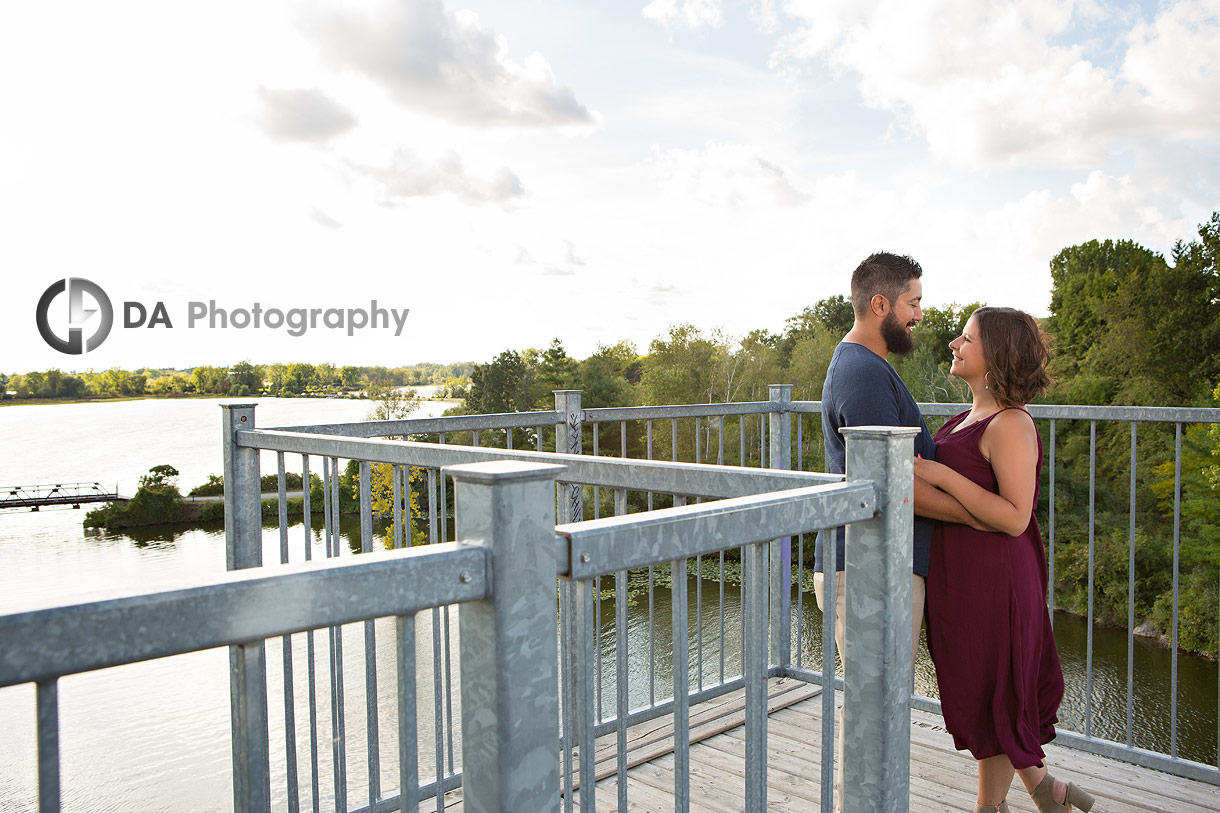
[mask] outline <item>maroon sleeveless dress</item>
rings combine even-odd
[[[932,542],[930,569],[926,585],[926,623],[928,643],[935,666],[944,720],[958,750],[968,749],[977,760],[1007,754],[1016,769],[1041,765],[1045,753],[1040,746],[1054,739],[1058,708],[1063,695],[1062,672],[1046,603],[1048,575],[1040,528],[1032,513],[1028,527],[1020,536],[978,531],[964,525],[937,523]],[[936,435],[936,459],[990,491],[999,493],[994,472],[978,448],[980,438],[994,415],[954,432],[968,412],[951,418]],[[1039,439],[1039,476],[1042,463],[1042,447]]]

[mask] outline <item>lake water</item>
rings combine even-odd
[[[232,808],[227,651],[221,649],[68,677],[59,681],[64,809],[90,811],[228,810]],[[95,480],[129,495],[150,467],[167,463],[178,469],[184,491],[221,472],[221,400],[183,399],[0,408],[0,486]],[[224,570],[224,532],[217,528],[161,528],[133,535],[84,532],[81,523],[85,510],[45,509],[40,512],[0,512],[0,613],[185,585]],[[5,732],[5,747],[0,750],[0,811],[36,810],[35,734],[32,686],[0,688],[0,724]],[[1217,664],[1184,655],[1179,657],[1179,752],[1183,757],[1215,764]],[[1168,751],[1169,651],[1139,640],[1135,648],[1135,745]],[[1093,734],[1123,741],[1126,712],[1126,637],[1124,632],[1098,629],[1095,633]],[[369,402],[332,399],[257,399],[257,425],[268,426],[363,420]],[[1055,625],[1069,691],[1060,712],[1065,727],[1084,730],[1084,622],[1060,613]],[[348,741],[363,744],[363,631],[358,626],[344,637]],[[378,650],[378,675],[382,682],[382,787],[397,788],[391,685],[395,671],[390,646]],[[283,735],[274,722],[282,716],[279,641],[268,642],[273,754],[283,754]],[[820,663],[820,617],[809,600],[805,605],[804,644],[806,665]],[[737,591],[726,589],[726,651],[736,651],[741,629]],[[421,681],[430,681],[431,618],[421,613],[419,634]],[[657,590],[655,612],[659,652],[669,640],[668,591]],[[702,606],[705,623],[718,623],[718,589],[705,581]],[[632,607],[631,639],[647,636],[646,600]],[[363,786],[362,755],[357,744],[349,757],[349,784],[354,790]],[[925,655],[917,667],[917,689],[934,695],[934,675]],[[265,561],[278,561],[278,533],[272,527],[264,531]],[[713,677],[718,659],[717,641],[706,637],[705,674]],[[298,676],[307,656],[305,636],[293,637]],[[306,740],[308,707],[298,692],[296,717]],[[648,674],[638,646],[630,658],[632,675]],[[329,702],[319,703],[319,733],[329,733]],[[303,537],[298,525],[292,536],[293,559],[303,558]],[[377,621],[378,641],[392,640],[392,623]],[[439,414],[446,404],[426,401],[419,415]],[[311,542],[315,557],[322,555],[322,540],[316,528]],[[421,714],[421,742],[429,742],[428,714]],[[430,754],[423,752],[420,780],[427,783]],[[325,654],[319,656],[319,686],[325,688]],[[274,454],[263,460],[263,473],[275,472]],[[326,632],[319,632],[318,651],[325,652]],[[603,618],[613,621],[612,603],[605,604]],[[648,699],[633,688],[633,705]],[[297,745],[307,766],[307,742]],[[277,787],[282,787],[282,767],[275,767]]]

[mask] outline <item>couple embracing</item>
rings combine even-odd
[[[915,400],[885,357],[912,352],[911,330],[922,318],[922,267],[910,257],[877,252],[854,270],[850,287],[855,323],[834,352],[821,396],[827,469],[841,474],[845,467],[841,427],[868,425],[914,426],[922,429],[916,439],[912,652],[925,617],[945,723],[959,750],[968,749],[978,762],[978,791],[974,813],[1002,813],[1015,772],[1039,811],[1093,810],[1094,798],[1074,785],[1056,780],[1047,771],[1041,746],[1052,740],[1064,683],[1046,604],[1048,574],[1040,529],[1034,516],[1042,458],[1041,440],[1025,407],[1051,383],[1046,371],[1049,354],[1044,336],[1030,315],[1008,308],[979,307],[950,346],[953,356],[950,372],[968,384],[973,395],[971,409],[948,420],[933,438],[925,426]],[[822,544],[838,544],[836,562],[843,567],[843,529],[820,533],[816,550],[815,595],[823,605]],[[845,593],[849,588],[838,571],[836,645],[843,652]]]

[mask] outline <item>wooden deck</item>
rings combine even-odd
[[[768,765],[768,812],[807,813],[820,810],[820,755],[821,689],[794,680],[773,680],[769,682]],[[1051,744],[1046,747],[1048,765],[1057,777],[1075,782],[1096,796],[1098,813],[1154,812],[1197,813],[1220,811],[1220,788]],[[690,786],[691,810],[701,813],[739,813],[743,809],[745,749],[743,691],[691,709]],[[976,787],[975,764],[968,752],[956,752],[939,716],[914,711],[911,729],[911,812],[932,813],[972,810]],[[631,727],[628,737],[628,811],[660,813],[673,810],[673,778],[672,727],[666,718]],[[618,809],[614,736],[598,740],[596,810],[611,811]],[[1035,809],[1018,779],[1007,799],[1013,813],[1032,813]],[[460,790],[446,800],[445,811],[461,811]]]

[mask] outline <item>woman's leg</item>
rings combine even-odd
[[[1007,755],[1003,754],[978,761],[979,774],[977,803],[984,805],[998,805],[1005,800],[1013,779],[1014,769]]]

